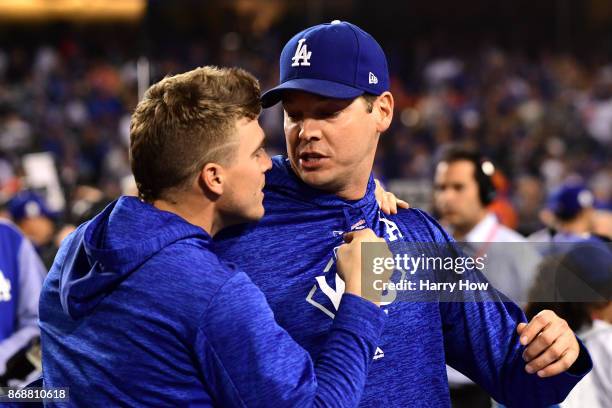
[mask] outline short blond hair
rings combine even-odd
[[[167,77],[150,87],[132,115],[130,130],[130,162],[141,199],[151,202],[164,197],[169,190],[186,187],[208,162],[226,164],[232,160],[235,147],[232,143],[236,132],[236,122],[243,118],[256,119],[261,111],[259,83],[250,73],[238,68],[221,68],[206,66],[184,73]]]

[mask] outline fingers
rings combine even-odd
[[[527,325],[522,331],[520,339],[520,343],[525,346],[532,342],[536,337],[552,320],[552,316],[557,317],[554,313],[548,310],[543,310],[534,317]]]
[[[389,192],[385,192],[384,197],[385,195],[385,199],[387,202],[387,206],[389,213],[390,214],[395,215],[393,214],[397,214],[397,199],[394,194]]]
[[[360,242],[369,241],[377,242],[383,240],[377,237],[375,233],[370,228],[365,228],[365,229],[353,231],[348,232],[343,235],[343,238],[346,243],[350,243],[354,241]]]
[[[564,321],[560,320],[551,323],[544,328],[529,344],[523,352],[523,359],[528,362],[530,362],[552,346],[565,332],[566,327],[563,325]],[[561,352],[565,351],[564,348]],[[534,372],[538,370],[533,370]]]
[[[350,250],[348,245],[344,244],[342,244],[337,248],[336,255],[337,259],[340,260],[347,258],[350,254]],[[343,279],[345,278],[344,273],[341,269],[342,268],[337,268],[338,273],[340,273],[340,274]]]
[[[350,231],[352,232],[348,232],[343,235],[343,239],[345,243],[349,243],[353,241],[355,234],[359,231]]]
[[[541,377],[553,376],[565,371],[574,363],[578,356],[580,348],[573,332],[565,320],[549,310],[543,310],[534,317],[528,324],[523,323],[517,324],[517,332],[520,336],[520,343],[527,346],[523,353],[523,359],[528,363],[524,369],[529,373],[536,373]]]
[[[381,184],[378,179],[374,179],[375,183],[375,192],[374,192],[376,200],[379,206],[382,210],[384,199],[384,189],[383,189]]]
[[[404,209],[408,209],[410,208],[410,204],[407,202],[403,200],[399,199],[397,199],[397,206],[400,208]]]
[[[577,348],[569,348],[557,361],[538,371],[537,375],[542,378],[554,376],[564,372],[571,367],[578,357],[579,353],[579,347]]]
[[[570,347],[571,334],[564,332],[561,336],[557,338],[553,344],[544,349],[544,351],[526,365],[525,370],[529,373],[534,373],[539,371],[554,363],[561,358],[567,352]]]
[[[381,201],[380,207],[382,212],[388,215],[392,214],[390,205],[387,199],[388,198],[383,198],[382,203]],[[386,197],[386,194],[388,193],[383,193],[383,197]]]
[[[406,209],[410,208],[409,203],[396,197],[393,193],[385,191],[382,185],[378,179],[374,179],[376,187],[375,190],[375,194],[376,200],[382,212],[388,215],[393,215],[397,214],[398,208]]]

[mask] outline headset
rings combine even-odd
[[[488,206],[496,197],[497,193],[492,180],[492,177],[495,172],[495,167],[490,160],[481,157],[474,161],[475,169],[475,178],[478,184],[480,201],[484,206]]]
[[[496,170],[494,165],[491,160],[470,149],[467,149],[456,145],[452,145],[443,152],[440,162],[448,162],[448,163],[465,160],[473,164],[475,169],[475,180],[478,186],[480,203],[485,207],[492,203],[496,196],[496,190],[493,183],[492,178]]]

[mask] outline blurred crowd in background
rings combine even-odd
[[[311,1],[304,15],[278,0],[233,0],[234,8],[226,8],[223,1],[210,1],[211,8],[185,9],[161,7],[162,1],[152,0],[146,16],[140,23],[91,25],[62,23],[0,26],[0,218],[10,219],[33,244],[48,271],[63,238],[77,226],[92,217],[121,194],[137,194],[129,165],[129,119],[144,88],[167,76],[205,65],[240,66],[260,78],[262,91],[272,87],[278,82],[278,59],[283,45],[294,33],[310,25],[337,18],[350,18],[352,13],[332,14],[351,7],[351,1],[341,1],[325,6],[323,1]],[[492,179],[497,195],[490,208],[502,223],[525,236],[543,231],[547,227],[556,228],[553,211],[561,203],[573,206],[572,217],[583,214],[581,206],[590,207],[582,232],[612,238],[612,50],[594,43],[592,48],[547,46],[545,39],[549,28],[544,21],[539,36],[529,38],[529,28],[516,28],[517,38],[510,44],[468,29],[461,46],[454,46],[464,32],[451,25],[444,36],[429,31],[409,40],[399,33],[410,25],[399,22],[388,27],[370,18],[368,1],[354,1],[360,8],[353,21],[377,37],[388,57],[395,108],[393,125],[381,138],[374,167],[376,177],[401,198],[440,217],[434,206],[434,172],[444,148],[455,143],[477,151],[494,165]],[[259,120],[267,135],[268,153],[284,155],[283,112],[280,104],[263,112]],[[569,22],[571,12],[561,8],[556,20]],[[592,199],[585,204],[578,199],[583,189],[588,189]],[[514,28],[512,19],[502,16],[506,28]],[[378,11],[391,18],[393,9]],[[561,29],[556,38],[562,42],[566,37]],[[474,0],[472,6],[489,2]],[[506,5],[504,13],[514,13]]]
[[[587,184],[595,195],[597,207],[610,209],[612,199],[612,63],[584,64],[570,54],[543,53],[534,57],[490,46],[480,47],[467,55],[429,53],[426,42],[411,53],[409,70],[394,44],[383,44],[388,50],[396,108],[393,126],[382,138],[375,165],[376,176],[385,181],[401,180],[405,183],[431,183],[436,156],[446,143],[459,142],[477,149],[497,166],[496,186],[512,206],[511,226],[526,235],[542,227],[539,214],[548,194],[569,179]],[[93,204],[105,203],[122,193],[134,193],[128,159],[130,114],[138,100],[138,56],[129,41],[122,43],[116,35],[111,38],[83,37],[67,32],[53,42],[40,41],[26,46],[16,42],[0,48],[0,202],[10,209],[9,201],[20,191],[31,188],[23,161],[29,153],[47,152],[53,160],[63,200],[47,211],[57,226],[82,222]],[[162,46],[148,58],[151,84],[164,76],[208,64],[241,66],[254,73],[261,81],[263,90],[277,82],[277,59],[285,38],[276,38],[273,33],[259,35],[256,45],[234,31],[218,38],[192,40],[172,50]],[[268,136],[268,148],[272,154],[284,153],[281,106],[276,106],[262,115],[261,122]],[[428,203],[412,197],[413,204],[432,210]],[[41,201],[49,198],[43,187]]]

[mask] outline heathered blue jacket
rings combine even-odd
[[[333,249],[342,242],[341,233],[366,226],[389,241],[452,243],[452,238],[428,215],[418,209],[402,210],[395,216],[385,216],[380,212],[374,196],[374,183],[371,177],[365,196],[361,200],[347,201],[307,186],[295,176],[286,158],[274,157],[272,170],[267,174],[264,205],[267,213],[260,223],[227,230],[215,237],[216,254],[238,264],[265,294],[279,324],[315,358],[322,352],[327,332],[338,317],[337,308],[341,293],[336,275]],[[527,320],[519,307],[509,302],[404,302],[391,303],[386,309],[389,317],[373,362],[361,402],[362,407],[445,407],[450,405],[445,363],[449,364],[485,388],[496,400],[509,406],[531,407],[549,405],[562,401],[571,389],[592,368],[590,357],[582,345],[579,359],[571,372],[544,379],[526,373],[516,325]]]
[[[152,407],[191,407],[195,406],[248,407],[356,406],[386,317],[377,306],[356,296],[346,295],[342,298],[338,318],[330,328],[316,365],[277,323],[262,293],[244,273],[220,262],[211,250],[211,237],[202,229],[169,212],[162,211],[133,197],[122,197],[89,222],[79,227],[63,244],[44,285],[40,303],[44,380],[45,387],[70,387],[70,406],[91,407],[133,406]]]

